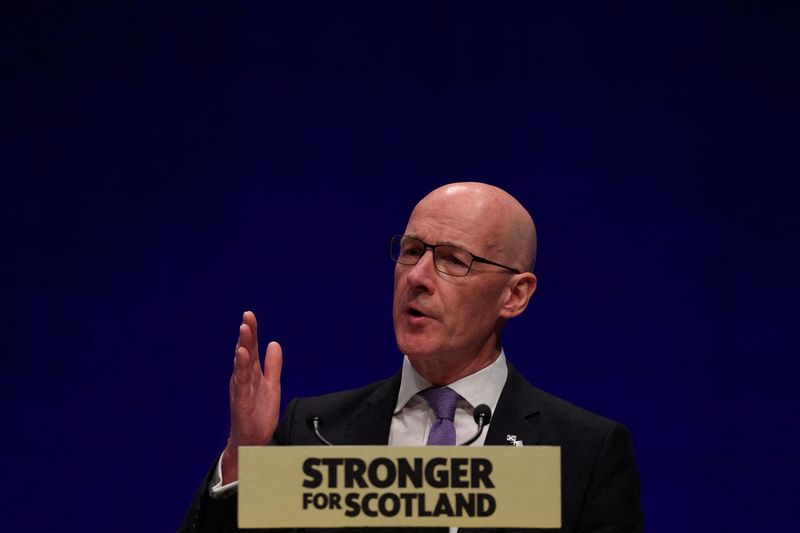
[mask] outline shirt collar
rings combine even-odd
[[[473,407],[486,403],[494,413],[501,392],[507,379],[508,369],[504,352],[501,348],[501,353],[493,363],[486,367],[447,386],[456,392]],[[397,402],[394,410],[395,414],[402,410],[412,397],[422,390],[432,387],[431,383],[418,373],[411,364],[406,355],[403,362],[400,387]]]

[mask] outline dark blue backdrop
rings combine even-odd
[[[532,210],[540,232],[539,289],[527,314],[510,325],[505,346],[510,358],[536,385],[629,425],[634,435],[648,531],[785,531],[798,522],[793,466],[797,461],[796,326],[798,118],[798,8],[777,2],[730,2],[691,8],[623,1],[611,3],[306,3],[69,5],[58,2],[5,4],[2,25],[2,302],[2,485],[5,531],[174,531],[197,484],[224,444],[228,428],[227,386],[239,316],[248,307],[259,315],[262,336],[283,342],[285,399],[360,385],[395,372],[400,362],[391,327],[392,264],[386,254],[387,235],[402,230],[412,205],[431,188],[454,179],[481,179],[504,187]]]

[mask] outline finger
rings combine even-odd
[[[265,376],[269,384],[273,386],[279,387],[282,368],[282,348],[278,342],[273,341],[268,344],[265,357]]]
[[[239,342],[236,348],[244,348],[247,352],[250,367],[250,371],[254,373],[261,374],[261,367],[257,351],[257,343],[254,339],[253,333],[249,325],[243,323],[240,325],[239,332]]]
[[[242,323],[248,326],[251,332],[250,343],[247,347],[251,354],[259,354],[258,345],[258,339],[257,322],[255,314],[251,311],[248,310],[243,313],[242,319]]]
[[[241,346],[237,346],[235,353],[234,362],[234,370],[232,378],[233,383],[239,388],[240,386],[249,385],[253,377],[253,369],[251,361],[252,358],[247,349]],[[240,389],[237,391],[241,393],[245,391]]]
[[[244,341],[242,337],[242,331],[241,327],[244,323],[244,316],[241,323],[240,322],[239,330],[239,334],[237,338],[235,349],[235,352],[239,347],[240,346],[245,346]]]

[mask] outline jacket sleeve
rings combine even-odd
[[[240,531],[238,527],[238,495],[234,494],[228,498],[220,499],[213,499],[209,493],[210,483],[216,466],[216,462],[200,484],[178,530],[179,533],[228,533]],[[298,401],[294,399],[287,406],[270,445],[291,444],[291,418]],[[268,529],[246,529],[250,533],[292,531],[290,530]]]
[[[615,423],[606,436],[591,475],[590,482],[581,512],[579,531],[583,533],[641,533],[643,529],[643,520],[640,503],[640,482],[634,459],[633,448],[630,434],[625,426]]]
[[[209,487],[216,463],[201,482],[196,492],[179,528],[179,533],[220,533],[237,531],[237,495],[235,494],[228,498],[222,499],[213,499],[209,494]]]

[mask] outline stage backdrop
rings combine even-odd
[[[392,266],[387,236],[402,231],[413,204],[431,189],[452,180],[484,180],[507,189],[532,211],[539,230],[538,290],[526,315],[510,323],[504,343],[509,358],[535,385],[628,425],[633,433],[648,532],[786,531],[798,522],[792,466],[798,449],[796,388],[797,252],[798,97],[798,8],[776,2],[734,2],[686,8],[624,1],[611,4],[542,2],[428,3],[125,3],[121,5],[19,2],[5,5],[2,24],[2,295],[2,488],[6,531],[173,531],[199,482],[224,445],[228,429],[228,384],[240,315],[247,308],[258,314],[261,341],[281,340],[285,352],[284,399],[353,387],[393,374],[401,364],[391,324]]]

